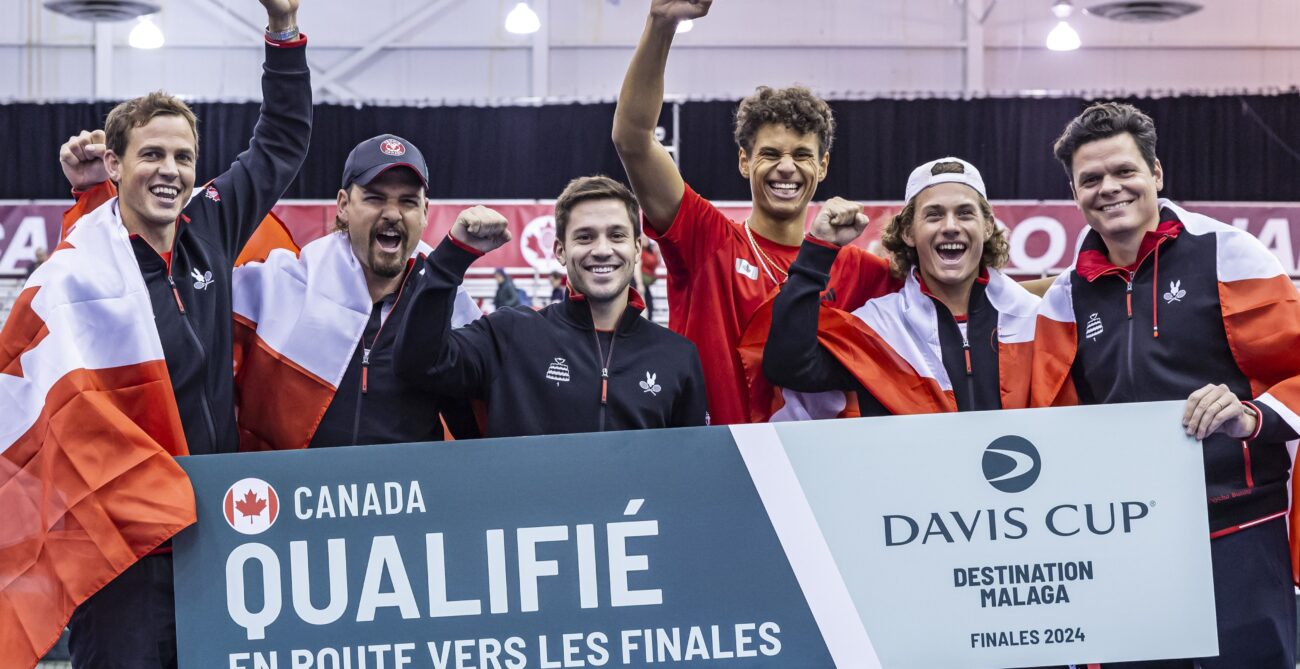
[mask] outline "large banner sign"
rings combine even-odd
[[[1179,429],[1182,402],[560,436],[181,458],[194,484],[200,521],[174,541],[178,638],[182,669],[466,669],[683,666],[700,667],[898,668],[1003,667],[1216,655],[1217,649],[1201,447]]]
[[[1015,276],[1053,274],[1070,265],[1086,227],[1072,201],[1036,202],[993,202],[999,222],[1009,230],[1010,256],[1008,271]],[[435,245],[445,237],[460,210],[473,204],[487,204],[508,217],[514,242],[488,254],[479,267],[525,268],[542,274],[560,268],[553,255],[554,230],[553,203],[509,202],[431,203],[430,218],[425,240]],[[1185,203],[1188,208],[1246,230],[1259,237],[1293,277],[1300,277],[1300,204]],[[10,204],[0,202],[0,276],[22,276],[40,246],[49,249],[58,241],[61,215],[70,203]],[[328,233],[334,227],[335,206],[333,202],[284,202],[274,210],[289,227],[299,246]],[[866,248],[879,239],[883,226],[901,208],[895,203],[872,203],[865,208],[873,223],[856,243]],[[731,220],[742,221],[749,215],[748,203],[717,203]],[[813,204],[808,215],[813,216],[820,208]]]

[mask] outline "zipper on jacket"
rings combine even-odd
[[[187,333],[196,347],[200,352],[202,359],[207,360],[207,356],[201,340],[195,331],[188,317],[173,278],[169,271],[167,279],[174,296]],[[200,383],[201,404],[210,442],[214,452],[217,452],[217,441],[214,419],[207,390],[207,383],[206,374],[203,374]]]
[[[167,280],[176,302],[180,314],[185,316],[186,311],[173,278],[169,273],[167,277]]]
[[[361,364],[361,380],[354,417],[354,423],[351,443],[356,444],[359,438],[359,424],[362,412],[362,405],[364,398],[368,393],[368,376],[369,360],[372,349],[377,346],[384,326],[388,318],[382,314],[383,305],[381,300],[379,308],[381,312],[381,321],[369,348],[365,346],[364,337],[364,327],[360,338],[363,354]],[[414,265],[408,260],[407,272],[403,279],[388,315],[391,316],[396,309],[401,298]]]
[[[362,367],[362,381],[359,388],[356,403],[352,436],[350,443],[357,444],[359,435],[359,424],[362,413],[362,406],[364,398],[367,392],[367,373],[369,361],[370,349],[365,347],[362,341],[363,350]],[[364,332],[362,337],[364,340]]]
[[[598,331],[593,327],[593,335],[598,356],[597,361],[601,368],[601,390],[598,431],[605,432],[606,413],[608,402],[608,391],[609,369],[612,362],[612,356],[617,336],[617,327],[611,335],[611,345],[609,353],[605,354],[601,345]]]
[[[971,358],[971,351],[967,331],[960,327],[959,323],[958,330],[961,336],[965,367],[965,376],[968,400],[971,411],[976,409],[975,398],[975,385],[973,377],[973,370]]]
[[[1253,488],[1254,486],[1253,476],[1251,464],[1251,457],[1248,442],[1243,440],[1241,444],[1244,461],[1245,479],[1246,488]]]

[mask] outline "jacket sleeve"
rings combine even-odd
[[[451,329],[458,289],[468,268],[479,255],[448,237],[421,264],[417,264],[408,280],[409,300],[397,334],[394,351],[394,363],[397,373],[405,382],[446,395],[465,394],[480,396],[494,375],[499,359],[493,316],[479,318],[461,328]]]
[[[1256,439],[1269,442],[1280,442],[1296,439],[1300,429],[1300,295],[1273,255],[1253,238],[1248,239],[1242,234],[1220,239],[1219,295],[1227,339],[1236,363],[1249,380],[1261,420]]]
[[[264,70],[262,78],[263,103],[248,148],[239,155],[231,166],[194,197],[186,208],[193,224],[216,226],[205,233],[222,245],[232,263],[255,230],[293,181],[305,159],[310,139],[312,120],[312,96],[309,71],[306,63],[305,38],[284,45],[266,44]],[[203,216],[193,216],[194,207],[203,207]]]
[[[668,427],[679,427],[702,426],[707,424],[707,403],[706,390],[701,362],[694,344],[690,344],[689,367],[689,373],[681,391],[674,402],[673,415]]]
[[[64,212],[61,227],[60,240],[65,239],[74,225],[80,218],[93,211],[117,195],[117,189],[111,181],[103,181],[84,190],[73,190],[74,205]]]
[[[763,352],[762,367],[764,376],[775,385],[801,392],[815,392],[858,389],[862,386],[835,356],[818,343],[820,295],[828,285],[831,268],[837,256],[839,248],[806,238],[773,305],[772,323]]]

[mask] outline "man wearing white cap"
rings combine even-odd
[[[855,391],[862,416],[1018,408],[1027,405],[1030,348],[1038,298],[997,270],[1006,262],[1008,245],[1003,232],[996,226],[980,172],[965,160],[948,157],[926,163],[913,171],[906,186],[906,206],[884,229],[883,244],[892,254],[892,271],[906,282],[901,292],[874,299],[850,314],[819,304],[819,295],[827,286],[830,268],[839,252],[862,233],[865,222],[858,217],[817,216],[772,308],[772,324],[763,355],[762,370],[768,381],[792,392]],[[844,396],[838,393],[808,396],[786,392],[775,404],[774,420],[831,417],[843,412]]]

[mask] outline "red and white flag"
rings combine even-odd
[[[1246,231],[1185,209],[1164,198],[1158,205],[1174,212],[1187,235],[1214,235],[1216,247],[1215,271],[1224,330],[1235,363],[1250,382],[1253,397],[1272,408],[1292,429],[1300,432],[1300,349],[1295,338],[1300,329],[1300,294],[1275,256],[1264,245]],[[1054,282],[1044,297],[1037,324],[1038,335],[1033,354],[1032,406],[1061,406],[1078,404],[1078,396],[1071,377],[1071,367],[1077,354],[1078,326],[1072,298],[1073,265]],[[1300,470],[1294,466],[1295,447],[1293,441],[1289,446],[1293,463],[1291,480],[1290,537],[1293,580],[1300,585],[1300,508],[1294,503],[1296,486],[1300,481]]]
[[[310,442],[343,377],[370,318],[373,306],[362,269],[344,232],[335,232],[309,243],[296,254],[283,248],[270,251],[263,260],[252,260],[234,269],[233,280],[235,378],[241,451],[305,448]],[[463,289],[459,289],[453,315],[453,327],[461,327],[482,314]],[[431,249],[420,241],[414,254],[427,254]]]
[[[937,313],[932,299],[924,294],[913,270],[901,291],[871,300],[852,314],[823,305],[819,311],[818,343],[825,348],[894,415],[952,412],[958,410],[951,380],[944,366],[939,345]],[[998,311],[998,348],[1002,408],[1024,408],[1027,404],[1033,339],[1038,298],[995,269],[990,271],[986,294],[991,305]],[[771,321],[771,300],[753,318],[740,348],[751,391],[750,405],[756,422],[818,419],[857,416],[856,395],[842,392],[802,393],[770,386],[761,374],[761,353]]]
[[[0,655],[0,667],[31,667],[56,642],[75,607],[147,553],[195,521],[192,487],[172,457],[188,453],[147,291],[126,234],[110,202],[83,217],[52,256],[31,276],[0,333],[0,485]]]

